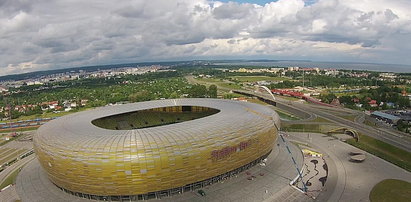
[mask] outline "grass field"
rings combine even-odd
[[[371,202],[386,202],[390,201],[395,202],[405,202],[410,201],[411,197],[411,183],[400,180],[392,179],[388,179],[380,182],[374,186],[370,193],[369,197]]]
[[[377,156],[398,166],[408,171],[411,171],[411,153],[376,139],[362,134],[360,134],[359,142],[357,142],[353,139],[351,139],[347,140],[347,143],[366,151]]]
[[[292,124],[290,125],[283,125],[282,128],[284,131],[291,132],[318,132],[318,133],[322,132],[319,124]]]
[[[199,81],[198,83],[206,85],[210,85],[213,84],[218,86],[219,87],[233,89],[240,89],[243,87],[238,84],[225,81],[221,81],[220,79],[208,78],[196,78],[195,80]],[[221,90],[220,88],[219,90]]]
[[[196,119],[201,118],[212,115],[219,112],[219,110],[209,108],[209,109],[201,111],[183,111],[166,111],[166,108],[162,109],[161,108],[156,111],[147,110],[143,110],[117,115],[112,116],[98,119],[92,121],[93,124],[99,127],[112,130],[128,130],[159,126],[177,123]]]
[[[332,123],[332,122],[328,120],[321,117],[316,117],[315,119],[310,122],[314,122],[327,123]]]
[[[221,82],[217,82],[219,83],[216,83],[216,85],[224,88],[234,89],[238,89],[237,90],[242,88],[243,87],[239,85],[234,83]]]
[[[248,102],[259,104],[264,105],[270,105],[258,99],[254,99],[250,98],[252,99],[247,99]]]
[[[283,130],[287,132],[309,132],[320,133],[324,133],[324,134],[331,130],[335,129],[340,127],[341,126],[330,124],[320,124],[322,123],[316,124],[297,124],[289,123],[285,123],[283,124],[282,125],[282,130]]]
[[[222,80],[221,79],[211,78],[195,78],[196,80],[206,82],[212,82],[210,83],[218,82],[222,82]]]
[[[371,121],[366,119],[364,122],[366,125],[374,127],[376,126],[375,123],[371,122]]]
[[[220,94],[218,94],[224,97],[224,99],[229,99],[234,98],[243,97],[245,96],[240,94],[234,93],[225,92]]]
[[[288,120],[299,120],[301,119],[293,115],[279,110],[275,110],[278,114],[281,119]]]
[[[278,81],[289,80],[289,78],[282,77],[278,77],[260,76],[234,76],[230,79],[236,80],[240,82],[248,82],[265,81]]]

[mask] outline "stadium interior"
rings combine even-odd
[[[195,106],[171,106],[169,107],[162,107],[136,111],[127,113],[119,114],[98,119],[92,121],[93,125],[103,128],[113,130],[124,130],[139,129],[158,126],[165,125],[187,121],[201,118],[215,114],[219,112],[219,110],[207,107]]]

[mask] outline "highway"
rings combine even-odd
[[[401,133],[387,130],[385,129],[375,128],[362,123],[358,120],[361,120],[363,115],[359,112],[350,109],[344,108],[334,108],[328,107],[305,103],[301,103],[293,101],[282,99],[277,96],[275,102],[277,103],[277,107],[287,110],[287,108],[291,108],[293,110],[289,112],[291,112],[296,110],[302,113],[311,115],[309,117],[318,116],[340,125],[352,128],[364,134],[385,142],[409,152],[411,152],[411,136],[405,135]],[[256,93],[253,89],[241,90],[236,90],[223,87],[217,85],[220,90],[233,91],[242,94],[249,94],[257,97],[261,97],[268,100],[273,100],[267,93]],[[356,121],[352,121],[337,116],[332,113],[331,110],[338,111],[338,113],[357,114],[362,116],[357,116]],[[213,84],[206,82],[199,82],[191,76],[186,76],[186,78],[190,83]]]
[[[318,109],[319,108],[314,108],[309,105],[305,104],[293,103],[292,105],[305,111],[313,113],[321,117],[344,126],[350,127],[362,133],[375,138],[383,141],[393,145],[399,148],[401,148],[411,153],[411,142],[405,139],[402,135],[394,133],[390,131],[383,131],[377,128],[372,127],[367,125],[355,122],[339,117],[332,114]]]
[[[385,129],[375,128],[359,122],[355,121],[351,121],[347,119],[342,118],[333,114],[331,110],[335,110],[340,111],[337,113],[345,113],[349,114],[355,113],[359,114],[362,112],[356,112],[350,109],[342,108],[333,108],[311,104],[305,103],[295,102],[283,99],[276,97],[277,107],[282,108],[286,107],[301,111],[302,113],[306,113],[320,117],[326,119],[339,125],[352,128],[366,135],[370,136],[374,138],[390,144],[406,151],[411,152],[411,145],[410,136],[405,136],[402,134],[391,131]],[[239,91],[237,90],[234,92],[241,93],[251,94],[257,97],[261,97],[265,99],[271,99],[269,96],[251,91],[245,91],[243,90]]]

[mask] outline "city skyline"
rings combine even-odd
[[[307,60],[320,61],[382,63],[411,65],[411,58],[407,57],[411,51],[411,45],[403,42],[411,38],[411,5],[405,0],[388,1],[384,0],[373,1],[369,0],[353,1],[324,0],[314,1],[299,0],[259,1],[209,1],[203,0],[157,1],[124,1],[120,3],[95,1],[80,2],[66,1],[48,2],[40,1],[2,1],[0,9],[0,51],[0,76],[36,71],[94,65],[127,63],[132,62],[209,59],[252,59]]]

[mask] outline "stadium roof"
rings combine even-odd
[[[230,138],[234,130],[251,136],[258,131],[266,130],[274,125],[279,129],[279,119],[277,114],[270,108],[257,104],[238,101],[234,101],[218,99],[202,99],[182,99],[160,100],[120,105],[97,108],[93,110],[89,110],[61,117],[47,123],[38,129],[37,133],[42,135],[38,137],[43,142],[47,142],[61,148],[67,147],[67,145],[75,144],[79,148],[84,148],[88,150],[94,150],[93,146],[107,143],[107,145],[115,146],[111,144],[137,144],[154,141],[167,142],[175,144],[186,143],[196,140],[202,139],[206,141],[213,137],[220,137],[222,141]],[[91,121],[104,117],[142,110],[170,106],[200,106],[212,108],[220,110],[218,113],[198,119],[177,123],[147,128],[127,130],[113,130],[101,128],[92,124]]]

